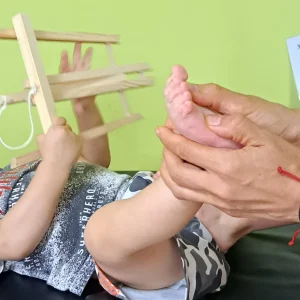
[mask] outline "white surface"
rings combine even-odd
[[[298,99],[300,100],[300,35],[298,36],[292,37],[287,39],[287,44],[290,61],[296,86],[297,91],[298,95]]]

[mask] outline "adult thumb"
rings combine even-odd
[[[219,136],[223,138],[229,139],[244,146],[259,146],[264,144],[264,133],[263,129],[259,128],[256,124],[243,115],[237,114],[239,115],[231,115],[227,116],[217,115],[207,115],[206,120],[208,127],[215,133]]]

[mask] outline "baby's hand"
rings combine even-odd
[[[92,58],[92,48],[88,48],[82,56],[81,43],[76,43],[74,47],[73,54],[73,59],[70,63],[69,59],[68,54],[65,50],[61,53],[61,57],[59,69],[60,73],[65,73],[83,71],[89,70]],[[73,102],[75,113],[80,114],[85,109],[95,102],[95,96],[91,96],[82,98],[74,99],[73,98]]]
[[[56,118],[53,122],[46,135],[40,135],[37,140],[38,146],[42,156],[43,161],[47,162],[51,164],[57,164],[59,168],[65,167],[70,169],[73,165],[78,159],[81,153],[82,146],[82,142],[80,137],[74,134],[70,126],[66,124],[66,120],[63,118]]]

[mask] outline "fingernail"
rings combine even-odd
[[[221,116],[211,114],[206,116],[206,121],[208,125],[212,126],[216,126],[220,124],[221,122]]]

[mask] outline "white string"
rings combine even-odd
[[[29,92],[27,100],[28,107],[28,111],[31,129],[31,132],[29,137],[28,138],[22,145],[14,147],[6,144],[0,136],[0,143],[5,147],[8,149],[13,150],[18,150],[24,148],[29,145],[32,140],[34,133],[34,126],[32,117],[31,104],[31,100],[32,96],[36,93],[37,90],[36,87],[32,87]],[[2,94],[0,100],[1,98],[0,105],[1,105],[0,112],[0,117],[2,113],[3,113],[7,106],[7,96],[3,96]]]

